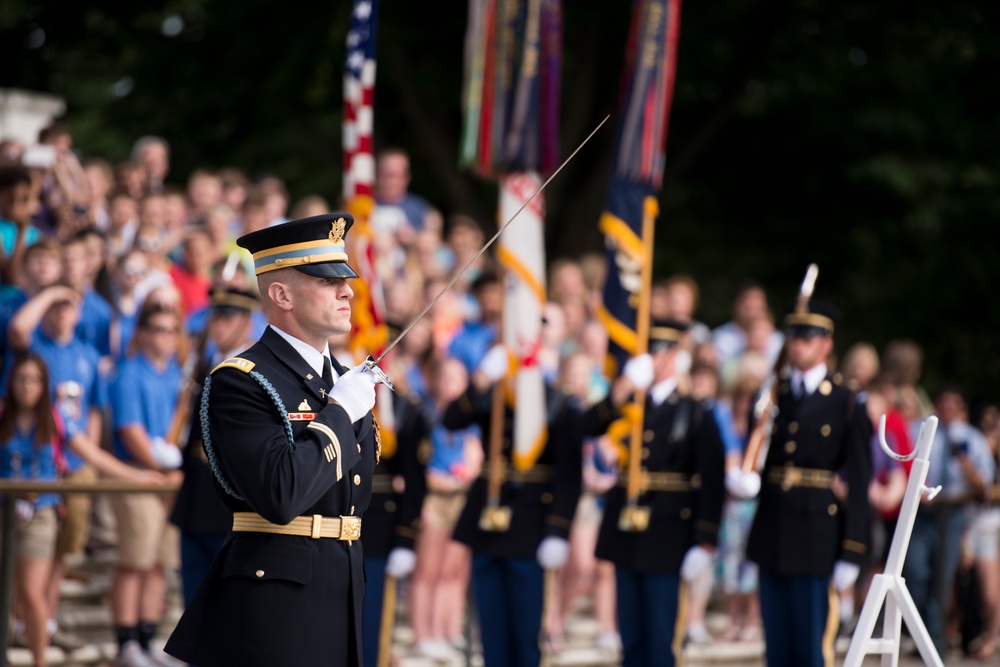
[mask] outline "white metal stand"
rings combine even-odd
[[[890,548],[884,573],[875,575],[867,595],[844,662],[844,667],[860,667],[866,654],[882,654],[881,667],[898,667],[902,620],[904,620],[926,666],[943,667],[943,663],[918,612],[902,576],[902,569],[921,497],[925,495],[931,500],[941,490],[941,486],[931,489],[925,486],[929,463],[929,456],[938,422],[935,416],[928,417],[921,426],[915,448],[911,454],[904,456],[892,451],[885,440],[885,415],[880,419],[879,438],[883,450],[894,459],[901,461],[913,461],[898,521]],[[884,601],[885,611],[882,638],[873,638],[872,634]]]

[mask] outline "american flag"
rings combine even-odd
[[[376,68],[375,52],[377,19],[377,0],[355,0],[346,45],[343,102],[343,143],[344,167],[343,199],[348,202],[358,195],[373,196],[375,173],[373,138],[373,109]]]
[[[371,238],[370,218],[374,208],[375,161],[373,139],[374,113],[373,105],[376,74],[376,34],[378,5],[376,0],[355,0],[346,41],[343,102],[343,200],[356,222],[348,238],[350,262],[361,278],[354,285],[355,297],[352,304],[353,333],[349,345],[354,353],[362,357],[368,354],[378,355],[387,338],[387,329],[384,323],[384,306],[382,284],[375,270]]]

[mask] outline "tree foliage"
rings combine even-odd
[[[793,293],[809,261],[821,266],[817,294],[838,303],[846,314],[838,344],[867,339],[880,348],[891,338],[913,338],[927,350],[925,385],[956,378],[981,399],[997,400],[1000,313],[990,296],[1000,283],[990,232],[1000,211],[999,91],[991,79],[1000,62],[996,35],[1000,6],[986,2],[826,0],[719,0],[684,4],[665,184],[657,233],[657,273],[691,273],[703,286],[702,319],[716,325],[726,319],[735,284],[748,276],[764,282],[777,305]],[[272,172],[287,180],[294,198],[315,192],[337,202],[340,180],[341,76],[349,2],[158,0],[139,3],[109,0],[84,3],[11,0],[0,6],[0,84],[64,95],[77,145],[83,152],[122,160],[137,137],[151,133],[167,137],[173,148],[173,179],[182,181],[195,166],[239,166],[254,176]],[[402,145],[414,156],[414,189],[430,197],[447,215],[460,212],[493,221],[496,189],[457,169],[465,2],[380,1],[376,145]],[[566,154],[606,114],[616,112],[629,3],[565,3],[562,146]],[[613,131],[601,132],[549,188],[547,243],[552,257],[601,250],[596,224],[603,200]]]

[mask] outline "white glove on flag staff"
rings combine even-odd
[[[395,578],[404,578],[410,575],[415,568],[416,560],[416,556],[413,550],[405,548],[395,548],[390,553],[387,560],[385,570],[386,574]]]
[[[337,403],[344,409],[352,423],[356,422],[375,406],[375,386],[378,382],[378,378],[363,363],[352,368],[338,378],[335,384],[328,394],[328,400]]]
[[[652,356],[647,353],[629,359],[625,364],[623,368],[623,375],[635,386],[636,390],[643,391],[650,387],[654,377]]]
[[[502,345],[498,344],[491,347],[481,361],[478,370],[484,374],[490,383],[496,383],[506,375],[510,367],[509,357],[506,348]]]
[[[543,539],[538,547],[536,556],[539,564],[543,569],[557,569],[563,566],[568,559],[569,551],[569,544],[567,540],[557,537],[551,536]]]
[[[183,455],[178,447],[165,441],[163,437],[154,437],[151,441],[151,455],[158,469],[163,470],[170,470],[179,468],[183,462]]]
[[[733,497],[744,500],[756,497],[760,491],[761,481],[759,474],[755,472],[743,473],[741,469],[734,467],[727,470],[725,480],[725,488]]]
[[[834,566],[832,578],[835,589],[839,592],[851,587],[856,581],[860,572],[860,567],[855,564],[840,560],[837,560]]]
[[[697,545],[690,548],[687,552],[681,564],[680,573],[681,578],[686,581],[692,581],[698,577],[712,565],[714,558],[713,554],[703,547]]]

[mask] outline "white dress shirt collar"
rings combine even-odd
[[[291,345],[314,371],[319,378],[323,378],[324,358],[330,358],[330,353],[329,346],[322,352],[318,351],[312,346],[289,334],[272,324],[269,324],[271,328]],[[338,373],[334,372],[334,382]]]
[[[826,377],[828,369],[824,362],[807,371],[803,372],[798,369],[793,369],[790,381],[793,393],[797,393],[800,382],[804,382],[806,396],[816,391],[819,385]]]

